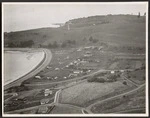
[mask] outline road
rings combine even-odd
[[[83,77],[78,77],[71,79],[61,81],[46,83],[41,83],[27,84],[24,85],[28,86],[38,86],[49,85],[62,83],[74,81],[79,80],[85,77],[93,76],[93,75],[101,72],[105,72],[116,71],[121,71],[119,70],[106,70],[102,69],[100,70],[99,70],[95,72],[91,73],[87,75],[81,76]],[[133,69],[124,69],[124,71],[133,71]]]
[[[54,102],[55,104],[59,103],[59,94],[61,93],[61,89],[57,91],[55,95]]]
[[[140,85],[137,84],[133,81],[132,81],[125,76],[126,75],[121,74],[121,77],[129,81],[134,85],[137,87]]]
[[[43,51],[44,51],[45,55],[44,59],[42,61],[37,67],[27,74],[20,78],[4,86],[4,90],[9,88],[13,86],[20,86],[23,81],[25,81],[25,80],[30,78],[34,76],[42,70],[50,63],[52,56],[52,54],[50,50],[46,49],[39,49]]]

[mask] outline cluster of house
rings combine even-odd
[[[91,71],[91,69],[95,69],[96,67],[95,65],[88,63],[90,62],[86,60],[88,56],[89,57],[92,56],[92,52],[89,50],[93,49],[97,49],[100,50],[104,47],[102,46],[98,46],[100,47],[94,46],[88,46],[84,47],[81,47],[76,50],[79,51],[86,50],[86,51],[83,58],[79,58],[75,60],[72,62],[71,62],[64,67],[62,68],[57,67],[53,69],[56,71],[60,71],[58,70],[66,68],[73,69],[78,69],[76,70],[75,70],[67,76],[63,77],[65,79],[72,77],[77,76],[81,73],[83,73],[82,69],[86,69],[87,71],[87,73]],[[54,80],[58,79],[57,75],[56,77],[48,77],[50,76],[46,77],[47,79]],[[54,53],[61,54],[66,52],[63,50],[59,51],[57,51]],[[35,76],[36,79],[42,79],[42,77],[40,76]],[[67,56],[66,55],[65,59],[69,59],[71,57]],[[45,67],[48,69],[51,69],[51,67],[49,66]],[[61,64],[64,62],[59,62],[59,64]],[[99,60],[94,61],[97,62],[99,62]],[[83,67],[81,66],[86,65]],[[60,58],[59,59],[60,61]]]
[[[52,94],[53,92],[53,91],[49,89],[45,89],[44,92],[44,96],[48,96]]]
[[[52,95],[53,91],[49,89],[45,89],[44,92],[44,96],[46,97]],[[48,98],[44,98],[40,100],[41,105],[49,103],[50,99]]]

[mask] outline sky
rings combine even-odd
[[[18,31],[32,29],[46,27],[54,27],[53,23],[64,23],[71,19],[85,17],[97,15],[118,14],[131,14],[136,15],[140,12],[142,16],[146,11],[147,13],[147,5],[145,2],[139,3],[129,2],[131,3],[102,3],[98,2],[100,3],[27,3],[3,3],[3,25],[4,32]]]

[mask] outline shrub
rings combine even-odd
[[[90,82],[97,82],[104,83],[105,81],[105,79],[104,78],[92,77],[90,78],[88,78],[87,81]]]
[[[97,79],[95,77],[91,77],[86,80],[89,82],[93,82]]]
[[[96,82],[104,83],[105,81],[105,79],[103,78],[96,78]]]
[[[124,83],[122,84],[127,85],[127,82],[125,81],[122,82]]]
[[[112,75],[108,76],[108,79],[111,81],[117,81],[117,78],[121,75],[117,74]]]

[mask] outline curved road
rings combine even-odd
[[[30,78],[34,76],[42,70],[50,63],[52,56],[52,55],[51,51],[47,49],[39,49],[44,51],[43,52],[45,53],[44,61],[43,59],[42,61],[37,67],[27,74],[20,78],[4,86],[4,90],[9,88],[13,86],[20,86],[23,81]]]

